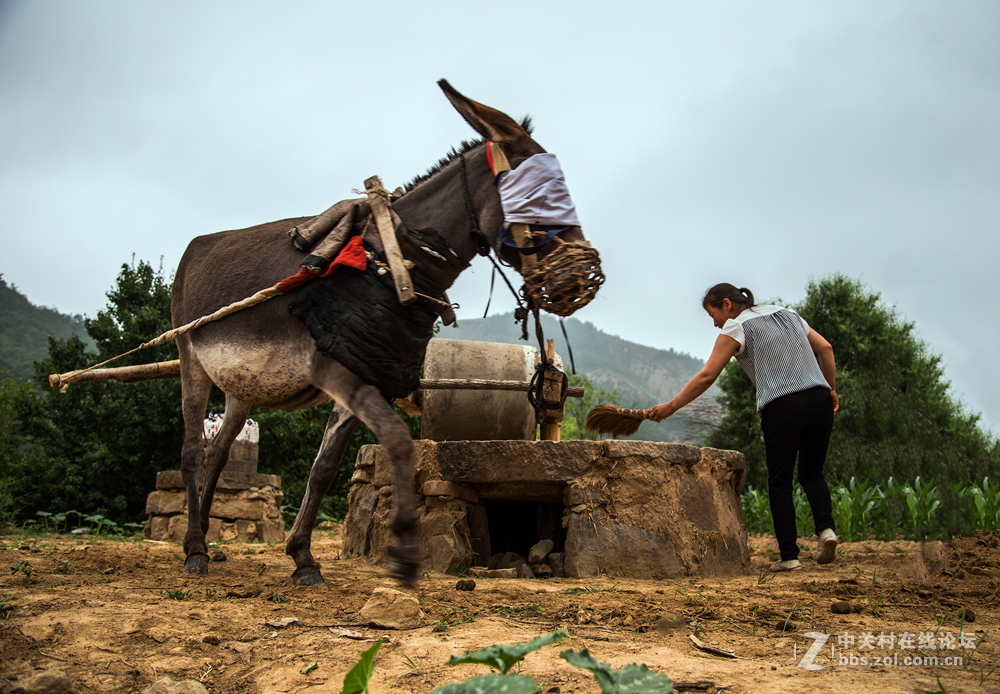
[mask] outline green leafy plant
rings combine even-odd
[[[458,656],[453,656],[448,660],[448,665],[467,664],[481,664],[505,674],[529,653],[566,638],[570,635],[564,629],[550,634],[536,638],[527,643],[512,645],[495,645],[488,648],[466,653]]]
[[[19,573],[23,574],[23,585],[26,589],[36,582],[32,578],[32,569],[29,562],[25,560],[21,560],[9,568],[12,576]]]
[[[530,677],[511,671],[519,666],[522,659],[531,652],[567,638],[569,634],[564,629],[534,639],[526,643],[511,645],[496,645],[449,658],[448,665],[470,664],[487,665],[494,673],[475,676],[463,682],[448,684],[433,690],[430,694],[534,694],[545,690]],[[568,650],[560,653],[560,657],[575,666],[592,672],[603,694],[673,694],[674,690],[670,678],[652,671],[645,665],[631,664],[620,670],[611,669],[607,663],[597,662],[585,648],[579,652]],[[340,694],[367,694],[376,655],[382,642],[378,642],[362,654],[359,660],[346,675]],[[415,672],[419,668],[403,653],[408,666]]]
[[[941,504],[941,494],[932,481],[922,482],[921,477],[917,476],[912,484],[904,488],[905,501],[909,517],[909,525],[915,537],[922,539],[927,536],[934,513]]]
[[[1000,483],[991,484],[988,477],[984,477],[981,485],[972,485],[969,489],[969,493],[972,503],[972,518],[973,528],[988,532],[1000,528]]]
[[[766,492],[748,485],[741,496],[742,508],[749,534],[767,534],[771,532],[773,527],[771,519],[768,496]]]
[[[193,595],[193,591],[181,589],[174,590],[166,590],[162,591],[162,595],[168,599],[179,600],[187,600]]]
[[[674,690],[671,679],[665,675],[653,672],[644,664],[630,664],[619,670],[612,670],[608,664],[600,662],[593,658],[586,648],[579,652],[568,650],[560,653],[560,657],[572,665],[592,672],[603,694],[673,694]]]
[[[340,694],[368,694],[368,687],[374,667],[376,656],[383,642],[378,641],[367,650],[363,652],[359,660],[345,676]]]
[[[456,610],[450,610],[447,616],[437,620],[432,623],[432,632],[437,633],[442,633],[447,632],[450,627],[466,623],[470,623],[474,621],[474,614],[470,612],[465,612],[459,615]]]
[[[864,539],[867,535],[873,510],[885,497],[878,485],[874,485],[864,481],[859,481],[852,475],[846,487],[836,487],[831,493],[833,508],[833,514],[838,534],[842,539],[850,541]]]
[[[532,603],[530,604],[513,607],[502,605],[496,606],[496,611],[501,614],[506,614],[518,616],[544,616],[544,611],[539,603]]]

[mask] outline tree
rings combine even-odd
[[[175,468],[181,441],[180,382],[170,379],[131,384],[109,381],[71,385],[65,394],[48,387],[47,374],[79,369],[120,354],[170,328],[170,283],[146,261],[133,265],[123,265],[113,289],[107,293],[109,306],[84,323],[97,351],[90,351],[76,335],[64,340],[49,339],[49,358],[36,363],[36,378],[41,390],[21,394],[18,431],[31,445],[32,456],[19,456],[4,472],[4,483],[18,501],[14,516],[20,522],[34,517],[37,511],[78,511],[88,514],[101,514],[119,523],[142,520],[146,493],[154,487],[156,471]],[[176,359],[176,346],[168,344],[122,358],[116,366]]]
[[[978,415],[968,413],[951,397],[939,356],[928,353],[927,346],[914,335],[914,324],[903,320],[861,283],[839,274],[808,284],[805,299],[792,307],[834,346],[837,362],[837,387],[842,409],[836,417],[826,467],[833,482],[846,483],[851,477],[874,483],[888,479],[911,480],[919,475],[942,483],[971,482],[1000,473],[1000,445],[980,428]],[[722,422],[707,436],[707,445],[744,451],[748,461],[748,481],[755,487],[766,487],[766,466],[753,386],[736,362],[728,364],[718,383],[722,394],[719,399],[728,410]]]

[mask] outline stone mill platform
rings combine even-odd
[[[585,441],[440,441],[416,440],[415,455],[418,532],[424,559],[423,569],[455,574],[474,566],[488,566],[491,557],[510,551],[526,557],[539,541],[550,540],[567,577],[581,578],[601,575],[646,578],[737,575],[749,572],[749,551],[739,495],[745,476],[745,460],[738,452],[676,444],[623,440]],[[343,555],[382,563],[387,557],[390,542],[391,480],[388,457],[380,446],[372,445],[361,448],[350,488]]]

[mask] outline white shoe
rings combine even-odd
[[[798,559],[793,560],[779,561],[772,564],[769,570],[772,572],[777,572],[801,570],[802,566]]]
[[[818,551],[816,557],[817,564],[828,564],[836,561],[837,551],[837,547],[839,540],[832,529],[828,528],[821,531],[819,536]]]

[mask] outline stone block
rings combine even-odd
[[[468,505],[464,502],[453,500],[451,502],[427,509],[418,517],[417,531],[420,541],[424,568],[444,573],[453,573],[473,563],[473,553],[470,543],[467,523]]]
[[[156,516],[169,516],[184,513],[186,510],[186,494],[182,491],[171,491],[157,490],[150,493],[147,498],[146,507],[146,511],[147,515]]]
[[[344,528],[343,551],[345,557],[360,557],[368,554],[373,533],[372,525],[378,501],[378,491],[373,485],[365,484],[354,484],[348,492],[348,509],[345,519]]]
[[[529,551],[528,562],[531,564],[539,564],[545,561],[545,559],[554,547],[554,542],[550,539],[543,539],[534,545]]]
[[[264,520],[256,523],[257,533],[256,540],[268,543],[283,543],[285,540],[285,531],[284,522],[280,520],[275,521],[271,520]]]
[[[245,490],[255,487],[271,486],[277,489],[281,489],[281,481],[280,476],[276,475],[256,473],[230,472],[222,472],[217,484],[217,491],[234,491]],[[184,486],[180,470],[169,470],[157,472],[156,488],[163,490],[184,490]]]
[[[245,542],[254,542],[257,538],[258,531],[256,522],[247,520],[238,520],[234,522],[235,527],[236,539]]]
[[[165,540],[183,541],[187,531],[187,526],[188,518],[186,514],[169,517],[167,534]]]
[[[547,562],[551,568],[553,577],[565,577],[564,560],[564,553],[560,552],[558,553],[550,553]]]
[[[169,534],[169,525],[170,517],[166,516],[152,516],[147,519],[145,530],[145,538],[158,541],[166,541],[170,539]]]
[[[605,456],[610,459],[633,458],[658,459],[670,464],[683,465],[692,465],[698,463],[701,457],[701,449],[695,446],[690,445],[630,440],[620,440],[612,439],[602,441]]]
[[[264,520],[267,516],[267,508],[263,501],[246,499],[239,497],[233,497],[216,495],[212,505],[210,515],[219,518],[237,520]]]
[[[221,521],[218,537],[218,541],[225,542],[231,542],[237,539],[238,533],[234,522]]]
[[[479,503],[479,496],[475,490],[455,483],[443,480],[428,480],[422,484],[422,493],[426,496],[451,496],[472,503]]]
[[[702,455],[702,460],[707,463],[721,463],[731,470],[744,470],[746,466],[745,457],[741,452],[706,447],[701,449]]]
[[[480,483],[487,484],[521,482],[554,482],[565,483],[578,477],[585,472],[602,452],[601,442],[575,440],[562,442],[548,441],[452,441],[436,443],[436,460],[441,479],[466,483]]]
[[[638,527],[620,524],[602,512],[598,511],[591,514],[572,514],[568,517],[566,548],[564,560],[565,573],[568,577],[582,578],[606,575],[639,578],[661,578],[686,574],[686,568],[678,558],[671,539]]]
[[[412,629],[422,626],[426,619],[417,599],[409,594],[389,588],[379,587],[374,590],[371,597],[361,609],[359,613],[360,618],[367,623],[379,628],[396,629]]]

